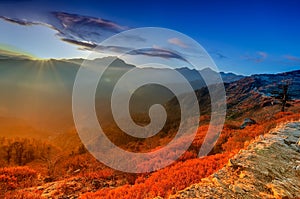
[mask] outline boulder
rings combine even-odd
[[[241,124],[240,128],[243,129],[247,126],[249,126],[253,124],[256,124],[256,121],[250,118],[245,118],[242,125]]]

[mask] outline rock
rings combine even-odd
[[[300,152],[300,145],[292,144],[289,146],[296,151],[299,152]]]
[[[245,178],[247,175],[243,172],[241,172],[239,176],[239,178]]]
[[[299,139],[293,136],[289,136],[288,138],[284,139],[284,142],[289,145],[294,144],[296,144],[298,140]]]
[[[296,166],[293,168],[297,171],[300,171],[300,165]]]
[[[173,199],[200,198],[213,198],[217,199],[226,198],[243,198],[247,199],[272,198],[298,198],[300,195],[300,182],[299,178],[300,174],[300,152],[295,150],[292,145],[286,145],[285,143],[287,138],[291,136],[295,137],[295,131],[299,132],[300,128],[300,122],[296,122],[289,125],[285,125],[266,135],[263,141],[257,140],[248,145],[248,150],[242,150],[228,161],[227,165],[217,172],[208,177],[203,179],[197,184],[192,185],[184,190],[178,192],[168,198]],[[238,169],[232,169],[234,166],[238,166]]]
[[[300,131],[293,131],[292,130],[291,135],[295,137],[300,138]]]
[[[236,185],[234,185],[232,189],[232,190],[234,193],[238,193],[243,194],[244,192],[242,188]]]
[[[48,176],[49,177],[45,177],[44,180],[45,183],[52,182],[54,179],[53,178]]]
[[[242,125],[241,124],[240,128],[243,129],[247,126],[249,126],[253,124],[256,124],[256,121],[250,118],[245,118]]]
[[[230,158],[227,165],[228,167],[232,167],[234,164],[232,160]]]

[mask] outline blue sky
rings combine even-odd
[[[299,1],[220,1],[213,0],[209,1],[113,1],[80,1],[76,0],[71,3],[64,1],[51,2],[30,0],[12,1],[0,1],[0,16],[16,19],[50,24],[57,23],[49,20],[49,12],[56,11],[104,19],[111,21],[116,25],[120,26],[119,32],[123,27],[126,29],[142,27],[161,27],[173,29],[189,36],[201,44],[213,58],[220,70],[225,71],[230,71],[241,74],[272,73],[300,69],[300,22]],[[70,42],[62,41],[62,38],[70,38],[67,32],[63,32],[64,36],[58,35],[57,30],[41,24],[28,26],[24,26],[4,20],[0,20],[0,45],[10,45],[16,48],[42,58],[61,58],[84,57],[88,55],[88,50],[78,50],[78,45],[74,45],[74,41]],[[105,30],[105,36],[110,34],[112,30]],[[82,35],[74,35],[78,37],[82,41]]]

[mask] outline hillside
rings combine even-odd
[[[237,119],[253,115],[258,110],[265,107],[271,107],[277,105],[281,103],[279,100],[274,98],[271,93],[275,91],[282,92],[280,88],[282,81],[289,80],[290,84],[288,90],[288,94],[291,100],[300,99],[300,71],[290,71],[290,72],[274,74],[268,74],[254,75],[247,77],[240,78],[236,81],[224,83],[226,93],[227,103],[227,119]],[[195,91],[198,100],[201,114],[206,114],[210,112],[210,103],[211,105],[209,94],[207,87],[204,87]],[[178,104],[176,98],[172,98],[166,105],[167,109],[174,109]],[[188,102],[185,104],[191,104],[190,100],[187,96],[185,99]],[[216,89],[220,89],[217,86]],[[287,106],[291,106],[288,103]],[[271,112],[266,114],[272,114]]]
[[[299,119],[300,101],[296,100],[289,101],[285,113],[280,113],[280,100],[270,97],[271,90],[276,89],[282,80],[292,80],[289,89],[293,99],[300,99],[298,95],[299,83],[299,71],[270,75],[266,74],[244,77],[231,74],[221,74],[224,79],[227,98],[227,115],[225,125],[213,150],[204,159],[197,158],[198,153],[208,129],[210,118],[210,99],[208,89],[203,86],[203,81],[196,70],[185,68],[178,69],[190,82],[194,86],[201,112],[200,123],[195,139],[188,150],[173,164],[161,170],[145,174],[136,174],[124,173],[110,169],[95,159],[85,148],[81,143],[73,123],[71,104],[72,88],[77,71],[80,67],[81,59],[61,60],[0,59],[0,91],[7,94],[0,99],[0,162],[3,168],[0,168],[0,198],[5,195],[6,198],[109,198],[152,198],[159,196],[166,198],[178,191],[197,183],[222,168],[238,151],[247,147],[249,143],[258,136],[267,132],[283,120],[294,118]],[[116,145],[126,150],[134,152],[147,152],[154,151],[164,146],[172,140],[178,129],[180,110],[177,100],[172,93],[165,88],[154,85],[148,85],[137,90],[132,96],[131,103],[132,116],[136,123],[143,125],[149,122],[148,111],[150,106],[157,103],[165,105],[168,116],[167,122],[161,132],[156,135],[146,139],[137,139],[126,134],[119,129],[113,121],[110,108],[110,94],[115,84],[122,75],[135,66],[126,63],[118,59],[112,65],[109,70],[105,71],[105,77],[98,88],[96,95],[96,109],[98,118],[107,136]],[[148,74],[157,75],[168,73],[168,69],[147,68]],[[255,119],[256,124],[240,128],[245,118]],[[208,68],[201,72],[215,77],[216,73]],[[173,158],[174,154],[170,153],[165,157],[157,157],[156,162],[168,158]],[[104,58],[95,60],[100,65],[112,58]],[[185,104],[190,105],[190,98],[183,92]],[[172,79],[169,83],[180,84]],[[8,184],[6,179],[10,179],[12,183]]]
[[[216,172],[224,166],[235,154],[244,149],[255,139],[266,133],[272,128],[284,121],[289,121],[294,119],[299,120],[300,101],[295,101],[285,114],[280,111],[278,105],[262,107],[251,113],[245,113],[233,120],[227,119],[223,130],[212,152],[206,158],[197,158],[198,150],[202,143],[208,128],[207,121],[208,118],[202,117],[200,118],[203,123],[199,128],[196,136],[189,150],[177,161],[173,164],[165,168],[152,173],[142,174],[137,175],[119,172],[109,169],[95,159],[83,148],[78,148],[74,145],[75,139],[70,139],[75,132],[71,129],[69,133],[58,138],[57,143],[68,145],[68,141],[72,142],[73,152],[58,149],[53,146],[34,141],[22,140],[4,140],[3,148],[1,148],[2,159],[2,163],[8,166],[0,170],[4,175],[0,182],[0,198],[2,193],[7,198],[78,198],[126,198],[130,199],[135,198],[139,199],[152,198],[159,196],[165,198],[196,183]],[[30,152],[32,148],[31,143],[37,148],[29,160],[25,152],[20,165],[15,161],[17,153],[13,155],[9,164],[5,153],[9,145],[18,146],[14,143],[20,143],[24,143],[26,151]],[[148,142],[153,143],[157,143],[163,147],[168,138],[157,136],[154,140],[148,140],[136,142],[134,141],[128,144],[128,150],[134,150],[137,148],[145,148]],[[256,120],[258,124],[250,125],[243,129],[240,128],[241,122],[245,114]],[[31,178],[26,177],[28,168],[33,169]],[[13,179],[11,184],[6,184],[8,177]],[[169,158],[174,154],[168,154],[168,157],[157,157],[160,158]],[[253,159],[256,163],[260,161],[260,159]],[[254,164],[259,167],[260,164]],[[15,167],[19,165],[23,167]]]
[[[263,136],[260,136],[244,150],[242,150],[231,159],[225,167],[207,178],[202,179],[199,183],[191,186],[170,197],[170,199],[203,198],[227,198],[243,198],[247,199],[258,198],[296,198],[300,196],[300,122],[292,122],[276,129]]]
[[[258,88],[258,91],[268,96],[272,96],[272,91],[280,89],[277,87],[285,81],[288,81],[290,84],[288,91],[291,98],[295,99],[299,99],[300,97],[300,70],[294,70],[296,71],[291,71],[282,73],[274,74],[264,74],[254,75],[250,76],[252,77],[257,80],[258,80],[262,87]]]
[[[46,140],[51,139],[56,136],[57,136],[57,132],[51,132],[41,129],[37,129],[32,126],[25,121],[17,118],[3,117],[0,116],[0,137],[13,138],[19,137],[20,138],[32,138]]]

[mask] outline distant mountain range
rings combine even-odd
[[[33,124],[46,130],[50,130],[61,131],[73,125],[72,108],[72,91],[75,78],[83,59],[47,60],[35,60],[28,56],[3,50],[0,53],[0,90],[1,94],[0,103],[0,116],[16,118],[26,120]],[[263,97],[270,97],[272,90],[278,89],[278,85],[281,81],[288,80],[292,83],[289,88],[289,93],[293,99],[300,99],[300,71],[285,72],[287,73],[254,75],[247,77],[230,73],[220,73],[225,85],[228,101],[228,108],[236,108],[241,101],[255,97],[254,93]],[[110,96],[116,82],[122,75],[136,66],[125,63],[123,60],[116,59],[105,73],[100,82],[96,95],[96,108],[99,119],[104,118],[110,121],[112,118],[110,107]],[[158,103],[163,104],[170,103],[175,96],[169,90],[164,87],[156,85],[147,85],[135,92],[131,99],[132,105],[130,106],[132,113],[148,112],[150,105]],[[200,75],[198,71],[187,68],[175,69],[182,74],[190,83],[196,92],[201,103],[207,102],[206,107],[209,107],[207,92],[205,89],[205,83]],[[147,73],[141,73],[141,79],[144,75],[151,76],[158,76],[169,72],[170,69],[147,68]],[[219,74],[207,68],[200,71],[202,75],[208,75],[212,78]],[[108,57],[100,59],[93,60],[99,63],[99,67],[113,59],[113,57]],[[174,79],[170,79],[169,84],[182,84]],[[126,88],[126,84],[124,92],[133,92]]]
[[[227,103],[227,117],[234,119],[248,112],[254,112],[257,110],[266,106],[273,106],[277,104],[281,104],[281,102],[273,96],[274,90],[278,93],[283,92],[282,85],[289,84],[288,89],[288,95],[291,100],[300,100],[300,70],[282,73],[274,74],[264,74],[247,76],[235,81],[227,83],[224,83],[226,93]],[[196,95],[198,99],[201,115],[205,114],[209,114],[211,110],[211,101],[207,87],[205,87],[195,90]],[[176,114],[180,114],[177,100],[174,98],[166,104],[167,110],[177,110]],[[191,105],[191,101],[188,96],[184,99],[186,103]],[[220,88],[216,86],[216,90]],[[288,106],[290,105],[288,102]]]

